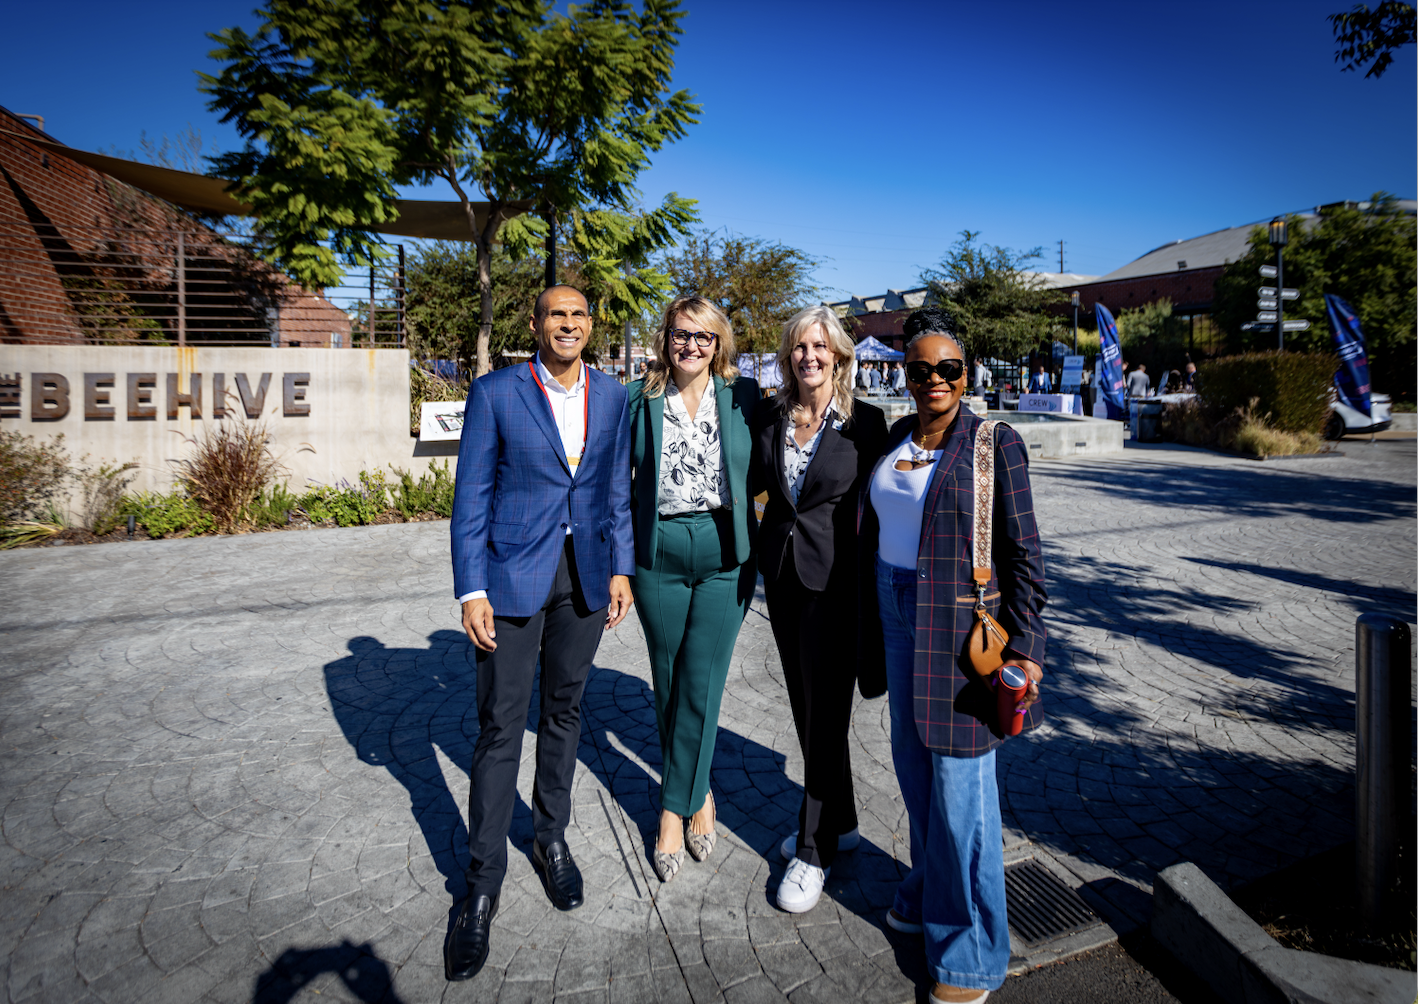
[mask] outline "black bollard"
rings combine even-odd
[[[1408,808],[1408,787],[1413,746],[1410,726],[1411,684],[1410,632],[1407,623],[1375,614],[1364,614],[1356,621],[1356,859],[1360,914],[1365,923],[1376,924],[1393,907],[1398,876],[1398,845]]]
[[[130,514],[127,518],[127,539],[132,540],[134,536],[136,523],[135,516]]]

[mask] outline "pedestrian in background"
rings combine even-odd
[[[1037,700],[1046,640],[1041,614],[1046,599],[1042,553],[1031,502],[1027,449],[1016,431],[998,424],[990,471],[976,469],[975,441],[982,420],[960,405],[965,386],[964,355],[953,333],[953,319],[941,308],[924,308],[907,318],[906,371],[918,411],[895,424],[862,504],[863,534],[879,531],[876,577],[888,685],[893,761],[909,819],[910,867],[885,921],[898,932],[923,933],[927,964],[935,983],[928,999],[943,1004],[975,1004],[1005,981],[1010,952],[995,751],[1002,741],[996,695],[971,667],[965,649],[976,616],[968,599],[973,594],[1007,632],[1003,665],[1019,667],[1027,679],[1024,729],[1036,727],[1043,719]],[[992,485],[994,518],[987,564],[974,579],[977,475]]]
[[[661,882],[671,881],[681,868],[686,847],[694,860],[704,861],[714,850],[716,813],[709,782],[721,703],[733,648],[757,583],[751,552],[757,521],[750,513],[752,494],[748,489],[751,442],[749,423],[762,400],[756,381],[739,375],[731,323],[718,307],[700,296],[683,296],[668,305],[654,340],[655,360],[645,378],[630,387],[631,518],[634,526],[636,606],[648,646],[662,759],[661,812],[651,862]]]
[[[849,378],[853,346],[835,313],[821,305],[800,311],[785,323],[777,361],[783,382],[774,400],[754,422],[753,492],[767,491],[768,497],[759,537],[759,566],[763,573],[767,605],[806,769],[797,830],[781,843],[781,853],[790,863],[776,893],[779,907],[795,914],[815,907],[838,852],[855,848],[859,840],[848,740],[854,685],[867,697],[881,695],[884,685],[874,595],[864,575],[875,547],[874,539],[857,534],[856,500],[884,444],[886,428],[882,410],[852,397]],[[871,653],[871,664],[863,668],[860,651]]]
[[[900,361],[893,363],[891,374],[891,389],[894,396],[904,396],[906,383],[904,369]]]
[[[1135,398],[1146,398],[1150,392],[1150,379],[1147,374],[1145,364],[1139,364],[1127,377],[1127,390],[1130,397]]]

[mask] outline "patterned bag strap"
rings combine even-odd
[[[989,582],[991,566],[992,521],[995,484],[994,469],[995,454],[994,445],[996,428],[1000,423],[996,419],[980,422],[975,443],[974,471],[975,483],[974,531],[972,573],[978,600],[982,601],[984,591]]]

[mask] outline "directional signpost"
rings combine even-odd
[[[1299,299],[1300,294],[1298,289],[1283,287],[1283,247],[1288,243],[1286,222],[1278,217],[1270,223],[1269,243],[1276,248],[1277,265],[1263,265],[1259,267],[1260,277],[1277,281],[1275,286],[1265,285],[1258,287],[1256,322],[1241,325],[1243,330],[1273,330],[1277,332],[1279,349],[1284,349],[1284,331],[1303,331],[1310,328],[1310,320],[1285,321],[1284,316],[1284,301]]]

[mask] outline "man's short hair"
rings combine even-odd
[[[585,294],[575,287],[565,284],[557,284],[547,287],[540,292],[534,302],[534,317],[539,317],[543,316],[543,307],[544,299],[549,293],[559,290],[569,290],[576,293],[582,297],[584,302],[586,299]]]

